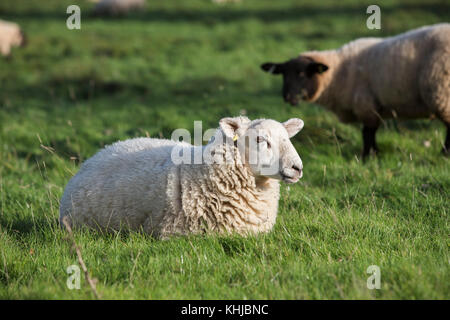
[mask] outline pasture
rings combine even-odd
[[[271,233],[247,238],[236,236],[192,236],[160,241],[139,233],[103,234],[85,230],[73,232],[91,276],[97,279],[97,290],[104,299],[450,299],[449,241],[450,173],[449,159],[440,154],[445,135],[444,126],[438,120],[385,121],[377,136],[381,154],[363,163],[360,158],[362,140],[359,125],[341,124],[334,114],[317,105],[303,103],[296,107],[285,104],[281,97],[281,78],[269,76],[258,67],[265,61],[283,61],[305,50],[335,48],[357,37],[394,35],[416,27],[450,20],[449,1],[388,0],[380,3],[382,30],[366,29],[366,9],[371,1],[299,1],[245,0],[235,4],[217,5],[207,0],[171,1],[148,1],[147,11],[116,18],[91,17],[93,3],[76,0],[82,11],[81,30],[67,30],[66,25],[68,0],[1,0],[0,17],[20,24],[28,38],[28,46],[14,49],[11,59],[0,58],[0,299],[90,299],[95,298],[82,274],[80,290],[68,290],[66,267],[79,262],[66,233],[58,226],[59,200],[67,182],[77,171],[81,163],[101,148],[118,140],[142,136],[170,138],[173,129],[184,128],[193,131],[194,121],[202,120],[204,130],[217,127],[222,117],[244,114],[253,119],[263,117],[284,121],[294,116],[305,120],[305,128],[292,140],[304,163],[304,176],[296,185],[282,186],[277,223]],[[369,290],[366,285],[369,265],[378,265],[381,271],[381,290]]]

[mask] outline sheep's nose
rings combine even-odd
[[[296,171],[296,172],[301,178],[302,174],[302,166],[300,167],[296,165],[294,165],[293,164],[292,169]]]
[[[292,168],[293,169],[298,172],[302,171],[301,170],[297,165],[293,165]]]

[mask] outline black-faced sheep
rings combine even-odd
[[[443,151],[448,154],[450,150],[450,24],[444,23],[413,30],[390,38],[364,38],[353,41],[336,50],[304,52],[298,57],[283,63],[264,63],[262,69],[273,74],[283,74],[283,96],[286,102],[296,105],[300,99],[320,104],[335,112],[342,122],[361,122],[364,143],[363,156],[367,156],[370,152],[378,150],[375,140],[376,131],[383,119],[395,117],[407,119],[436,116],[443,121],[448,129]]]

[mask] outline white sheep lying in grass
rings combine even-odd
[[[14,47],[23,46],[25,43],[25,38],[24,34],[18,24],[1,20],[0,21],[0,53],[4,56],[9,56],[11,52],[11,48]]]
[[[116,143],[103,149],[83,164],[80,170],[67,184],[60,206],[60,221],[67,216],[71,225],[78,226],[82,225],[105,230],[139,230],[164,239],[172,235],[212,232],[223,233],[235,232],[242,235],[270,231],[276,220],[279,196],[279,179],[292,184],[302,177],[302,161],[289,139],[303,128],[303,120],[291,119],[283,123],[262,119],[251,121],[247,117],[223,118],[212,140],[205,146],[193,146],[185,142],[148,138],[138,138]],[[201,164],[178,163],[174,155],[194,153],[199,151],[206,156]]]
[[[109,15],[113,16],[126,14],[132,11],[138,11],[144,9],[146,5],[146,0],[100,0],[96,5],[94,9],[94,14],[99,15]]]
[[[283,94],[285,100],[295,106],[301,99],[323,105],[338,115],[342,122],[352,122],[357,121],[363,123],[363,138],[364,144],[363,155],[367,156],[371,150],[377,151],[375,140],[376,131],[384,118],[421,118],[436,116],[447,126],[447,136],[442,152],[450,154],[450,24],[443,23],[413,30],[406,33],[384,39],[380,38],[364,38],[353,41],[336,50],[306,52],[284,63],[266,63],[261,66],[265,71],[275,74],[282,74],[284,79]]]

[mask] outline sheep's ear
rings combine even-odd
[[[269,73],[274,74],[278,74],[282,73],[282,65],[277,63],[273,63],[269,62],[270,63],[265,63],[261,65],[261,69]]]
[[[289,138],[291,138],[296,135],[299,131],[301,131],[304,126],[304,121],[298,118],[292,118],[283,123],[283,125],[287,131]]]
[[[228,118],[224,118],[219,121],[219,125],[222,130],[227,137],[233,139],[234,139],[237,134],[238,134],[238,130],[241,129],[247,125],[250,121],[247,117],[226,117]]]
[[[317,74],[321,74],[328,70],[330,68],[326,65],[321,63],[315,62],[311,62],[313,63],[308,64],[307,69],[306,71],[309,76],[311,76],[317,73]]]

